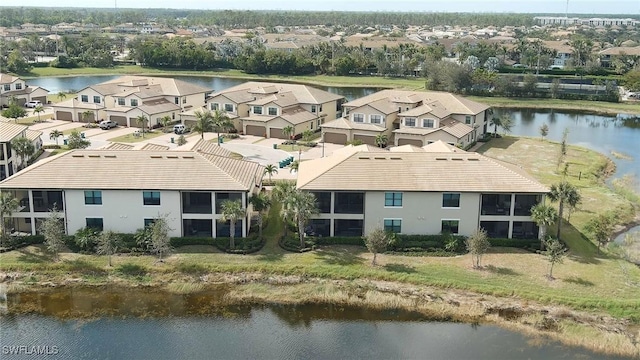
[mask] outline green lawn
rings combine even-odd
[[[108,141],[115,142],[134,143],[139,142],[157,137],[166,134],[166,133],[157,130],[149,133],[145,131],[144,136],[135,136],[132,134],[128,134],[108,139]]]

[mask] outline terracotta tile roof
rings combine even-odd
[[[446,132],[459,139],[471,132],[473,128],[465,124],[453,119],[446,119],[441,122],[441,127],[437,130],[441,130]]]
[[[163,95],[174,96],[181,96],[209,92],[211,89],[198,85],[167,77],[154,77],[125,75],[99,84],[93,85],[89,87],[104,95],[113,95],[132,87],[138,87],[137,91],[143,92],[159,86],[160,90],[155,90]]]
[[[29,128],[23,125],[0,121],[0,142],[9,142],[14,138],[21,135],[23,133]]]
[[[305,190],[387,191],[418,191],[441,192],[447,191],[466,192],[498,192],[543,193],[550,190],[515,165],[492,159],[476,153],[449,153],[412,152],[402,153],[398,152],[380,153],[356,152],[352,154],[340,154],[319,159],[301,162],[296,187]],[[371,176],[376,173],[376,181],[371,181]]]
[[[438,104],[446,109],[449,113],[471,115],[475,115],[489,108],[489,106],[469,100],[463,97],[449,93],[432,91],[428,92],[397,90],[383,90],[361,98],[359,98],[344,104],[343,107],[355,108],[383,100],[387,102],[391,105],[397,103],[411,103],[415,104],[421,102],[424,104],[429,104],[434,109],[439,107]],[[391,107],[397,109],[396,105]]]
[[[0,73],[0,84],[7,84],[12,83],[17,80],[19,80],[19,77],[17,77],[4,73]]]
[[[55,108],[67,108],[74,109],[93,110],[97,110],[105,108],[101,104],[89,103],[82,102],[74,98],[72,99],[57,103],[52,105]]]
[[[298,103],[305,104],[320,104],[344,98],[343,96],[338,95],[309,86],[299,84],[279,83],[257,82],[250,81],[212,94],[212,96],[225,95],[237,103],[253,101],[256,95],[265,94],[272,94],[276,92],[283,93],[292,93],[296,98]],[[238,97],[236,100],[228,96]]]
[[[449,152],[457,152],[455,153],[463,152],[467,152],[463,150],[452,145],[446,143],[441,140],[439,140],[429,144],[428,144],[422,147],[423,150],[427,152],[434,152],[438,153]]]
[[[148,143],[146,144],[140,148],[140,150],[153,151],[164,151],[169,150],[169,146],[160,145],[158,144]]]
[[[87,150],[73,150],[39,162],[12,176],[0,183],[0,188],[23,189],[39,189],[44,187],[51,189],[85,189],[89,187],[96,189],[147,189],[170,190],[212,190],[245,191],[252,190],[263,176],[263,166],[257,163],[190,151],[169,151]],[[74,174],[71,178],[68,174]]]
[[[601,55],[620,55],[624,54],[627,55],[640,56],[640,46],[637,46],[633,47],[614,47],[603,50],[598,53]]]
[[[207,140],[201,139],[192,147],[192,151],[193,151],[205,154],[209,154],[224,157],[230,157],[233,153],[223,147],[218,145],[219,144]]]
[[[129,144],[119,143],[116,142],[112,143],[101,149],[104,150],[130,150],[134,149],[134,146]]]
[[[43,133],[42,131],[33,130],[31,129],[27,129],[26,132],[26,136],[29,140],[33,141],[39,138],[40,138]]]
[[[350,129],[365,130],[371,131],[382,132],[386,130],[384,127],[373,124],[367,123],[356,123],[349,120],[343,117],[326,123],[321,125],[321,128],[326,129],[342,129],[346,130]]]

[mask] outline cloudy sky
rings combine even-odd
[[[444,0],[353,0],[349,1],[339,0],[236,0],[92,0],[85,1],[71,0],[2,0],[0,4],[4,6],[67,7],[86,7],[113,8],[116,4],[120,8],[172,8],[195,9],[257,9],[280,10],[332,10],[355,11],[421,11],[444,12],[510,12],[533,13],[565,13],[566,0]],[[614,14],[640,14],[640,0],[569,0],[569,13]]]

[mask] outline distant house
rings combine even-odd
[[[139,127],[136,121],[137,116],[146,116],[149,120],[149,128],[160,126],[162,117],[168,116],[173,120],[177,121],[181,112],[204,106],[206,95],[212,92],[205,87],[170,78],[133,76],[124,76],[113,80],[90,86],[79,91],[76,98],[53,105],[55,118],[60,120],[75,121],[94,121],[102,119],[112,120],[122,126]]]
[[[284,139],[283,129],[290,126],[294,129],[292,136],[302,134],[305,130],[318,131],[323,123],[335,119],[337,115],[344,97],[305,85],[280,83],[248,82],[214,93],[207,101],[207,108],[212,111],[219,110],[223,111],[234,120],[234,124],[238,130],[250,135],[272,137]],[[195,111],[191,111],[182,115],[183,122],[188,123],[196,120]]]
[[[43,88],[36,86],[28,86],[25,81],[18,77],[3,73],[0,73],[0,106],[5,106],[10,103],[11,99],[15,99],[19,105],[23,106],[26,102],[33,101],[39,101],[43,104],[47,104],[47,96],[49,91]]]
[[[434,148],[429,145],[422,149],[406,145],[402,151],[388,151],[366,145],[348,148],[323,158],[301,162],[296,187],[315,194],[320,212],[309,222],[315,233],[325,236],[351,236],[358,237],[369,234],[377,226],[391,232],[405,234],[437,234],[445,232],[468,236],[480,227],[485,229],[491,237],[536,239],[540,230],[531,218],[530,208],[541,201],[549,190],[516,165],[457,149],[449,148],[441,143]]]
[[[635,57],[640,57],[640,46],[636,46],[632,47],[613,47],[603,50],[598,53],[600,60],[601,65],[604,67],[610,67],[615,59],[621,59],[626,56]]]
[[[4,122],[0,122],[0,181],[11,176],[18,171],[18,167],[22,160],[12,148],[11,141],[17,138],[25,137],[32,141],[37,152],[42,146],[42,140],[41,138],[42,132],[28,129],[28,127],[23,125]]]
[[[222,202],[226,200],[240,200],[246,209],[250,195],[260,190],[264,168],[257,163],[208,154],[204,152],[182,151],[73,150],[32,165],[29,170],[17,173],[0,183],[0,191],[12,193],[20,202],[20,210],[12,214],[9,225],[17,232],[23,234],[39,234],[39,224],[48,216],[48,212],[55,207],[64,221],[66,234],[72,234],[85,227],[130,234],[148,225],[157,215],[166,214],[170,229],[169,236],[227,237],[230,233],[229,223],[220,222]],[[249,229],[248,215],[236,223],[236,236],[246,236]]]
[[[376,145],[376,136],[381,135],[386,136],[390,144],[422,146],[440,140],[464,148],[486,134],[488,118],[488,106],[451,93],[390,90],[384,90],[343,104],[343,117],[322,125],[323,137],[326,142],[341,144],[357,140],[370,145]]]

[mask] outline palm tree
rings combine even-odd
[[[167,132],[167,128],[172,121],[172,118],[169,116],[167,115],[163,117],[160,120],[163,128],[163,132]]]
[[[270,164],[266,165],[264,170],[264,174],[268,174],[269,178],[269,182],[271,183],[272,177],[273,174],[277,174],[278,173],[278,169],[273,164]]]
[[[258,213],[257,219],[259,230],[259,238],[262,239],[263,227],[263,212],[268,209],[271,204],[270,198],[266,194],[262,192],[257,194],[252,195],[249,199],[249,203],[253,206],[253,210]]]
[[[37,114],[38,116],[38,122],[41,122],[40,113],[41,113],[45,111],[43,106],[42,105],[38,105],[34,108],[33,112]]]
[[[492,117],[490,121],[489,120],[489,125],[494,126],[494,137],[497,137],[497,128],[502,125],[502,121],[501,118],[497,117]]]
[[[514,124],[512,117],[508,114],[503,114],[500,118],[500,127],[502,128],[505,135],[510,132]]]
[[[56,129],[55,129],[50,132],[50,140],[55,140],[56,144],[57,146],[58,144],[58,139],[59,137],[64,135],[63,132]]]
[[[220,139],[220,134],[221,130],[224,131],[228,131],[234,127],[233,123],[224,111],[217,110],[216,109],[212,115],[212,124],[217,133],[217,138]],[[222,146],[220,140],[218,140],[218,146]]]
[[[195,114],[197,121],[193,128],[194,131],[200,133],[202,140],[204,137],[204,133],[212,130],[214,125],[213,124],[213,116],[209,110],[203,110],[205,111],[196,110]]]
[[[296,160],[292,162],[290,166],[290,171],[291,173],[295,171],[296,172],[298,172],[299,166],[299,160]]]
[[[13,139],[10,143],[13,150],[20,158],[21,161],[20,165],[20,169],[24,168],[27,161],[35,152],[35,147],[32,141],[25,137],[18,137]]]
[[[562,181],[561,183],[557,184],[553,184],[548,195],[551,200],[559,202],[558,215],[557,228],[557,232],[556,236],[559,240],[560,236],[560,231],[562,224],[563,216],[563,212],[565,203],[571,206],[575,206],[580,201],[581,197],[576,187],[566,181]]]
[[[378,147],[382,148],[386,147],[386,146],[388,142],[388,136],[382,133],[380,134],[378,134],[375,138],[375,142]]]
[[[281,180],[276,182],[274,187],[271,193],[271,203],[281,203],[281,216],[283,219],[285,224],[284,229],[284,236],[286,236],[288,231],[289,226],[288,225],[290,212],[289,208],[291,204],[290,197],[296,190],[296,186],[295,182],[285,180]]]
[[[531,217],[534,222],[538,225],[540,229],[539,238],[541,241],[541,248],[544,248],[544,243],[546,236],[547,231],[547,227],[554,223],[557,219],[557,213],[554,208],[543,203],[538,203],[531,208]]]
[[[319,212],[315,196],[311,193],[299,190],[297,189],[289,194],[283,204],[283,218],[292,220],[297,224],[300,243],[300,247],[301,249],[305,247],[304,236],[304,231],[306,223],[310,220],[311,217]]]
[[[142,138],[144,138],[145,128],[149,120],[148,119],[145,115],[141,115],[137,117],[136,120],[137,125],[141,127],[142,131]]]
[[[314,132],[312,130],[308,129],[306,130],[304,130],[302,136],[304,142],[310,142],[312,137],[313,137]]]
[[[282,130],[283,135],[288,139],[291,139],[295,130],[294,129],[291,125],[284,127]]]
[[[67,96],[68,95],[64,92],[62,91],[57,94],[57,95],[59,102],[60,102],[66,98]]]
[[[2,227],[1,240],[4,242],[8,235],[8,227],[7,220],[12,214],[18,210],[19,206],[19,202],[11,193],[7,192],[0,192],[0,226]]]
[[[224,222],[229,221],[230,225],[230,249],[235,249],[235,225],[238,220],[242,219],[245,215],[245,210],[242,206],[241,200],[232,201],[230,200],[224,200],[221,205],[221,215],[220,220]]]
[[[92,115],[94,114],[93,111],[89,110],[87,110],[82,113],[82,115],[83,119],[87,122],[87,126],[89,124],[89,120]]]

